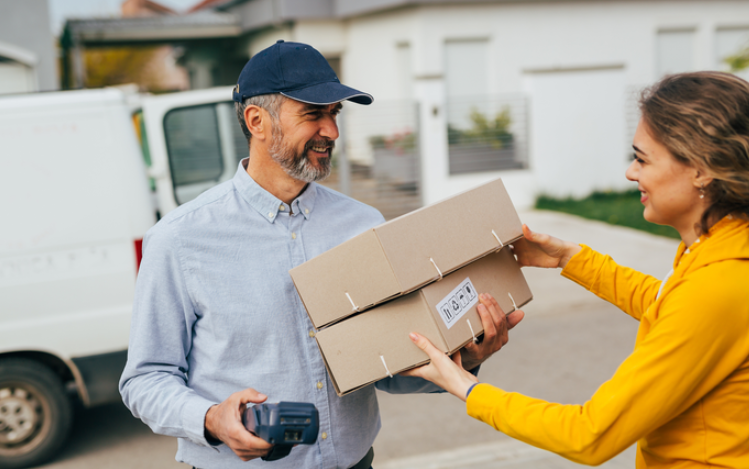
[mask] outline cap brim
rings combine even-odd
[[[298,101],[310,104],[321,105],[327,105],[347,100],[360,104],[367,105],[372,103],[373,99],[372,95],[359,91],[336,82],[327,82],[310,86],[302,89],[283,92],[281,94]]]

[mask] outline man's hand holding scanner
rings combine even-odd
[[[248,403],[260,404],[266,400],[267,396],[251,388],[247,388],[231,395],[223,402],[210,408],[206,414],[205,423],[206,436],[220,441],[227,445],[242,461],[249,461],[266,455],[273,446],[262,439],[255,436],[247,430],[242,422],[242,414]]]

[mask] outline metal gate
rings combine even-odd
[[[330,177],[321,183],[378,209],[386,219],[392,219],[422,206],[419,140],[418,103],[411,100],[373,102],[369,107],[347,103],[339,117],[340,136],[333,157],[333,168]]]

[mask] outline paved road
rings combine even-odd
[[[513,331],[509,345],[484,365],[480,375],[482,380],[510,390],[561,403],[582,403],[611,375],[633,347],[637,323],[613,307],[561,277],[554,271],[529,269],[525,272],[534,294],[534,301],[524,308],[527,314],[524,322]],[[397,396],[379,394],[383,428],[375,444],[377,469],[455,469],[467,467],[474,469],[504,468],[565,469],[582,467],[562,458],[515,441],[466,416],[463,403],[449,395],[425,395]],[[68,447],[55,462],[41,467],[49,469],[167,468],[186,468],[186,465],[175,462],[176,440],[153,434],[119,404],[81,412]],[[586,244],[610,255],[620,262],[661,278],[669,269],[677,243],[671,240],[551,212],[526,212],[520,216],[532,229]],[[602,466],[607,469],[634,468],[634,450],[630,449]]]

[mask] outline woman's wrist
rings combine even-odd
[[[470,389],[478,383],[478,378],[472,374],[468,374],[468,376],[464,376],[462,380],[461,384],[454,394],[462,400],[466,401]]]
[[[564,269],[571,258],[576,254],[582,250],[581,245],[569,242],[565,242],[565,247],[563,250],[563,254],[559,261],[559,267]]]

